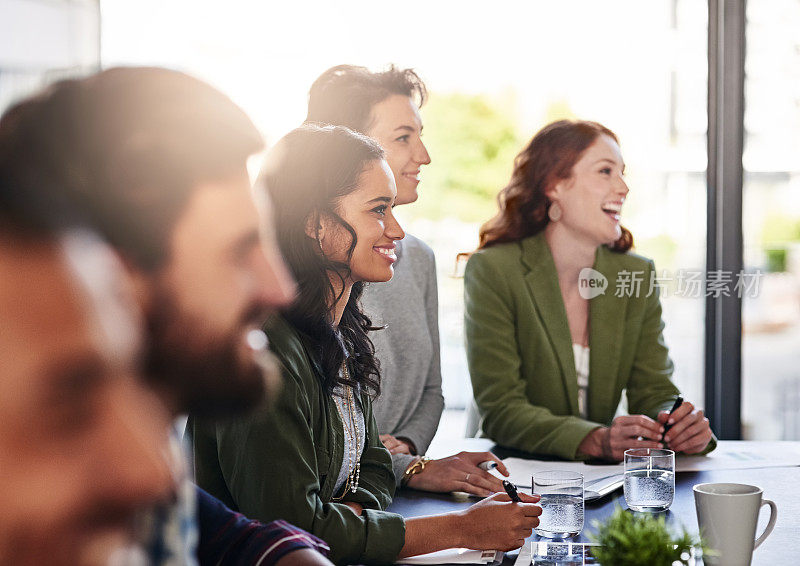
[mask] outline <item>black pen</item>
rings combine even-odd
[[[515,486],[507,480],[503,480],[502,483],[504,488],[506,492],[513,502],[521,502]]]
[[[678,396],[675,401],[670,411],[669,411],[667,423],[669,419],[676,410],[680,407],[683,402],[683,398],[680,396]],[[664,431],[661,438],[662,442],[664,441],[664,437],[673,425],[667,424],[665,423],[664,427]]]

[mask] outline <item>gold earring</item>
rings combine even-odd
[[[548,216],[551,221],[556,222],[560,220],[562,216],[562,210],[560,206],[557,202],[553,201],[550,206],[548,210]]]

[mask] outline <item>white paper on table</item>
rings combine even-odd
[[[716,449],[707,456],[689,456],[679,455],[676,459],[676,472],[690,472],[800,466],[800,442],[784,441],[765,442],[761,441],[719,441]],[[611,480],[624,474],[624,463],[604,465],[588,465],[582,462],[529,460],[517,458],[507,458],[503,460],[510,473],[510,481],[519,487],[532,488],[531,477],[538,472],[552,470],[562,470],[583,473],[585,488],[597,490],[603,484],[605,479]],[[504,479],[499,472],[494,471],[497,477]]]
[[[619,477],[624,474],[624,464],[588,465],[582,462],[529,460],[518,458],[507,458],[503,460],[511,476],[507,479],[494,469],[496,477],[507,480],[519,487],[532,488],[532,476],[538,472],[554,470],[577,472],[583,474],[585,487],[590,488],[588,484],[602,479]]]
[[[778,441],[771,442],[757,441],[719,441],[716,450],[705,456],[679,456],[676,460],[676,472],[689,472],[764,468],[769,467],[785,467],[800,466],[800,443],[788,441],[784,442]]]
[[[504,555],[503,551],[486,550],[482,551],[462,548],[453,548],[425,554],[404,558],[397,561],[396,564],[423,565],[454,564],[488,564],[502,562]]]

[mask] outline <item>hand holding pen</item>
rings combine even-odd
[[[674,414],[678,408],[682,405],[684,399],[680,396],[678,396],[675,401],[667,416],[667,420],[665,424],[663,424],[664,431],[661,436],[661,440],[663,443],[664,438],[667,433],[672,427],[674,423]]]
[[[542,509],[538,503],[541,498],[537,495],[530,495],[521,492],[517,493],[512,484],[509,492],[496,493],[473,505],[464,511],[455,514],[455,520],[461,522],[456,527],[464,539],[461,545],[476,549],[511,550],[519,548],[538,525]],[[509,500],[516,495],[517,501]]]
[[[516,486],[507,480],[503,480],[502,483],[505,490],[508,495],[513,502],[520,502],[521,500],[517,491]]]
[[[676,452],[691,454],[702,452],[708,444],[712,437],[709,421],[704,415],[702,410],[696,409],[693,404],[678,397],[673,405],[672,410],[668,412],[664,411],[658,415],[658,421],[663,425],[664,429],[662,440],[665,446]]]
[[[612,421],[611,426],[597,428],[589,433],[577,447],[580,454],[606,461],[617,462],[622,461],[625,450],[632,448],[663,448],[660,440],[663,429],[662,425],[645,415],[620,415]]]

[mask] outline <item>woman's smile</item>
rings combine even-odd
[[[397,246],[393,243],[383,246],[374,246],[373,250],[380,255],[385,259],[391,264],[395,262],[397,258],[395,251]]]
[[[624,202],[624,199],[622,200],[610,201],[603,203],[602,208],[603,212],[607,215],[616,223],[620,222],[621,214],[621,209]]]

